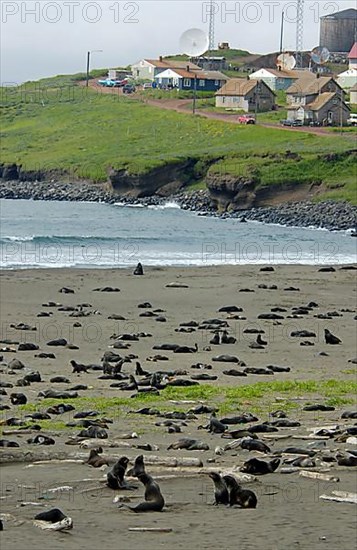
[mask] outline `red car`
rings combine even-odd
[[[248,115],[240,115],[238,118],[238,122],[242,124],[255,124],[256,121],[255,120],[254,116],[250,115],[246,114]]]

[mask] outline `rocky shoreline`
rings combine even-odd
[[[143,198],[134,198],[121,196],[113,192],[105,185],[82,182],[75,183],[57,182],[42,182],[0,181],[0,199],[22,199],[43,200],[104,202],[109,204],[120,203],[128,204],[159,205],[174,201],[183,209],[199,213],[201,215],[207,215],[225,218],[236,218],[242,221],[248,220],[292,226],[324,228],[330,230],[353,230],[352,234],[356,236],[357,216],[357,207],[345,202],[326,201],[315,203],[309,201],[285,203],[272,207],[264,207],[221,213],[216,211],[207,190],[189,191],[180,192],[169,197],[162,197],[155,195]]]

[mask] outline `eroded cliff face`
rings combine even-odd
[[[219,174],[207,174],[206,179],[207,188],[214,206],[217,210],[226,211],[237,209],[248,209],[252,207],[256,199],[255,187],[255,183],[253,179]]]
[[[147,197],[156,194],[160,196],[169,196],[177,192],[191,182],[194,177],[193,170],[197,161],[194,159],[186,159],[188,160],[163,165],[150,171],[137,175],[128,173],[125,169],[119,170],[111,169],[109,173],[109,182],[115,192],[122,196],[137,198]]]
[[[226,175],[221,175],[208,174],[206,178],[206,183],[214,208],[219,211],[223,212],[236,211],[268,206],[274,206],[286,202],[292,202],[311,199],[313,197],[326,190],[323,184],[319,182],[314,182],[310,184],[301,184],[297,185],[289,182],[279,185],[259,186],[254,178],[245,178]]]

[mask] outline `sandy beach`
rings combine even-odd
[[[304,549],[351,548],[356,539],[355,504],[322,500],[319,496],[337,491],[356,492],[356,467],[338,466],[335,455],[357,447],[340,435],[356,424],[356,419],[340,417],[344,411],[355,411],[356,354],[356,271],[335,266],[335,271],[320,272],[318,266],[275,266],[273,271],[262,271],[258,265],[195,268],[145,268],[144,276],[133,276],[132,270],[66,269],[0,271],[1,313],[1,381],[13,384],[1,398],[1,405],[11,407],[1,411],[3,439],[18,442],[19,448],[0,448],[1,472],[1,512],[5,520],[1,540],[4,549],[38,548],[69,549],[123,548],[150,549],[208,548],[284,550],[289,547]],[[90,452],[74,440],[82,427],[69,426],[76,412],[98,410],[98,418],[108,418],[108,441],[122,441],[122,446],[102,447],[110,462],[126,454],[132,464],[138,453],[147,458],[147,469],[158,481],[167,504],[162,513],[137,514],[120,509],[112,502],[117,493],[104,485],[107,467],[97,470],[82,462]],[[255,511],[213,505],[213,483],[207,475],[208,468],[221,472],[234,471],[239,478],[241,464],[254,456],[265,461],[290,446],[316,450],[316,466],[306,469],[326,475],[326,481],[301,477],[299,467],[290,473],[283,473],[289,453],[279,453],[282,461],[276,472],[242,482],[259,497]],[[279,409],[300,425],[257,435],[272,448],[268,455],[237,448],[223,450],[231,440],[205,430],[211,414],[189,415],[179,433],[168,433],[167,426],[156,426],[165,416],[136,414],[131,412],[148,406],[159,410],[162,415],[175,411],[187,412],[200,404],[217,407],[217,419],[252,412],[260,423],[277,420],[271,413]],[[189,380],[202,373],[217,379],[199,381],[199,386],[165,389],[157,396],[130,398],[135,392],[109,386],[116,380],[97,378],[104,373],[88,368],[88,372],[72,373],[71,360],[87,365],[102,365],[102,355],[110,350],[124,357],[133,354],[132,360],[124,363],[122,373],[134,374],[137,360],[145,371],[187,371],[168,378]],[[7,425],[8,418],[21,418],[35,411],[44,412],[55,403],[70,403],[76,409],[37,423],[42,426],[41,432],[54,438],[56,444],[48,447],[27,443],[37,432]],[[31,523],[36,513],[56,506],[73,518],[74,530],[61,533],[41,531]],[[212,345],[213,329],[201,329],[203,320],[227,320],[227,333],[237,341],[231,344]],[[44,400],[38,393],[49,389],[67,391],[79,384],[86,386],[75,399]],[[200,440],[210,447],[205,451],[166,449],[183,436]],[[165,457],[199,459],[203,466],[179,467],[164,466]],[[196,353],[177,353],[152,348],[167,343],[199,348]],[[30,371],[40,371],[42,381],[18,388],[16,382]],[[306,439],[316,427],[334,427],[336,434]],[[143,501],[142,485],[135,492],[119,491],[120,495],[129,496],[132,504]],[[27,395],[27,405],[12,405],[9,396],[13,391]],[[134,527],[170,528],[172,532],[148,533],[129,531]],[[33,463],[42,456],[69,458],[74,462]],[[338,345],[327,345],[324,335],[326,328],[343,341]],[[331,405],[331,411],[303,411],[307,404]],[[18,351],[18,344],[28,342],[38,345],[38,350]],[[223,353],[238,358],[235,363],[212,360]],[[260,350],[250,347],[259,332],[265,343]],[[15,358],[26,366],[22,369],[12,369],[7,366]],[[69,485],[69,491],[49,494],[47,489]],[[66,339],[66,346],[48,346],[49,340]],[[120,340],[120,335],[138,334],[138,340]],[[49,382],[55,376],[66,376],[68,383]],[[224,306],[237,306],[237,312],[218,312]],[[153,445],[153,451],[138,450],[140,443]],[[248,372],[252,367],[266,369],[265,375]],[[246,424],[228,425],[228,431],[246,428]],[[112,348],[117,341],[129,344],[127,349]],[[54,359],[37,357],[41,352],[56,354]],[[232,368],[245,375],[235,376],[223,373]],[[165,355],[167,360],[150,361],[155,354]],[[122,435],[137,432],[137,439],[124,439]],[[260,319],[260,315],[274,313],[274,319]],[[20,322],[37,330],[21,330]],[[307,335],[291,336],[300,331],[308,331]],[[268,366],[286,367],[280,372]],[[75,292],[61,293],[63,287]],[[334,461],[322,460],[328,454]],[[148,302],[151,307],[137,307]],[[42,311],[50,315],[38,317]]]

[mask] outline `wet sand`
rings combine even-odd
[[[216,381],[205,381],[200,384],[231,388],[260,382],[316,380],[356,381],[355,364],[348,362],[356,356],[355,322],[356,286],[355,271],[341,270],[337,265],[335,272],[321,273],[316,266],[275,266],[275,272],[261,272],[259,266],[229,266],[191,269],[146,269],[144,277],[135,277],[128,270],[33,270],[1,272],[1,339],[39,344],[39,351],[2,352],[1,380],[15,384],[0,401],[12,407],[1,412],[3,422],[12,417],[23,418],[27,410],[10,404],[9,393],[22,392],[44,412],[48,407],[37,394],[44,389],[67,390],[79,383],[89,388],[78,392],[81,398],[89,398],[87,402],[65,401],[76,407],[75,411],[53,417],[42,431],[56,440],[55,446],[46,447],[27,444],[28,433],[1,436],[21,444],[19,449],[0,449],[0,458],[10,452],[24,451],[85,457],[89,451],[65,443],[81,429],[63,426],[73,420],[73,412],[97,408],[99,402],[90,402],[91,398],[130,397],[132,393],[109,387],[113,380],[99,380],[100,371],[73,374],[69,361],[100,364],[103,353],[111,349],[122,355],[133,353],[139,357],[123,365],[123,372],[133,374],[137,359],[147,371],[184,369],[186,379],[200,372],[218,376]],[[350,548],[356,541],[355,504],[322,501],[318,496],[336,490],[356,492],[356,469],[326,463],[326,473],[340,477],[339,483],[303,479],[297,472],[290,474],[275,473],[260,477],[248,485],[258,496],[257,510],[228,509],[213,506],[213,484],[201,468],[169,468],[158,465],[146,467],[160,483],[168,507],[161,513],[138,515],[117,508],[112,502],[116,493],[102,484],[107,468],[97,470],[79,462],[35,464],[9,462],[1,468],[1,514],[11,514],[0,537],[4,548],[70,548],[153,548],[229,548],[283,550],[289,547],[319,549]],[[220,407],[217,417],[230,416],[253,410],[261,422],[272,420],[270,413],[290,402],[296,407],[287,410],[289,419],[301,421],[300,428],[280,428],[278,434],[261,434],[260,438],[271,446],[272,453],[291,445],[305,447],[315,440],[297,439],[308,435],[313,427],[327,425],[354,426],[355,420],[340,418],[343,410],[356,410],[356,403],[338,404],[332,412],[302,412],[305,403],[326,403],[326,395],[300,392],[296,395],[268,394],[260,400],[247,397],[226,404],[219,400],[189,399],[190,403],[139,401],[100,414],[114,421],[108,429],[109,439],[119,439],[123,433],[138,432],[138,440],[122,440],[132,447],[104,449],[105,454],[117,457],[127,455],[132,461],[141,451],[133,446],[139,443],[157,445],[159,450],[143,452],[144,456],[200,458],[205,472],[209,467],[220,471],[237,470],[249,458],[256,456],[265,460],[269,457],[238,448],[216,456],[214,449],[231,441],[197,427],[207,425],[210,414],[198,415],[182,427],[182,434],[168,434],[166,427],[154,425],[163,418],[129,413],[144,406],[154,406],[164,411],[187,411],[201,402]],[[189,334],[175,331],[182,323],[211,318],[228,319],[229,333],[237,339],[236,344],[210,345],[211,331],[197,329]],[[73,518],[75,528],[69,533],[49,533],[31,525],[34,514],[51,506],[60,508]],[[222,371],[232,368],[244,369],[232,363],[211,362],[219,354],[235,355],[249,367],[288,366],[290,371],[270,375],[226,376]],[[166,450],[168,446],[181,437],[191,437],[207,442],[209,451]],[[152,334],[130,343],[129,350],[113,350],[111,336],[127,333],[147,333]],[[154,351],[153,346],[165,342],[192,346],[197,342],[199,352],[192,354],[176,354],[169,351]],[[50,301],[67,306],[90,305],[82,309],[91,315],[77,318],[70,317],[70,312],[41,306]],[[331,439],[316,441],[332,454],[356,446]],[[16,388],[16,381],[29,371],[40,370],[42,382]],[[52,501],[39,499],[48,489],[68,484],[73,489]],[[248,328],[264,330],[262,336],[269,344],[262,350],[248,347],[257,335],[243,332]],[[153,310],[160,308],[167,322],[157,322],[154,317],[139,317],[149,309],[137,308],[142,302],[150,302]],[[171,533],[138,533],[127,530],[136,526],[171,527]],[[237,314],[247,319],[232,319],[216,310],[225,305],[236,305],[244,309]],[[257,316],[276,307],[283,307],[282,320],[260,320]],[[313,302],[319,304],[307,314],[292,319],[293,308]],[[328,346],[324,340],[324,327],[342,339],[342,345]],[[80,349],[47,346],[48,340],[63,338]],[[20,359],[27,368],[11,374],[6,365],[13,358]],[[313,331],[316,337],[294,338],[290,333],[299,330]],[[36,331],[15,330],[9,326],[20,323],[36,326]],[[70,384],[50,383],[50,378],[60,375],[68,377]],[[146,359],[158,353],[166,355],[169,361],[150,362]],[[34,356],[43,351],[55,353],[56,359],[41,359]],[[98,286],[119,288],[121,292],[93,292]],[[140,488],[129,496],[135,504],[144,496]],[[190,369],[198,362],[213,365],[211,370]],[[185,284],[189,288],[166,288],[173,281]],[[327,312],[338,312],[329,319],[313,317]],[[38,502],[42,506],[19,506],[23,501]],[[58,293],[63,286],[73,289],[75,294]],[[107,319],[112,314],[123,315],[124,321]],[[52,312],[51,317],[36,317],[40,311]],[[261,288],[257,285],[276,285],[278,289]],[[313,342],[314,346],[300,346],[303,340]],[[301,290],[287,291],[290,286]],[[255,292],[239,292],[248,288]],[[231,429],[246,427],[238,424]],[[80,492],[92,487],[92,492]]]

